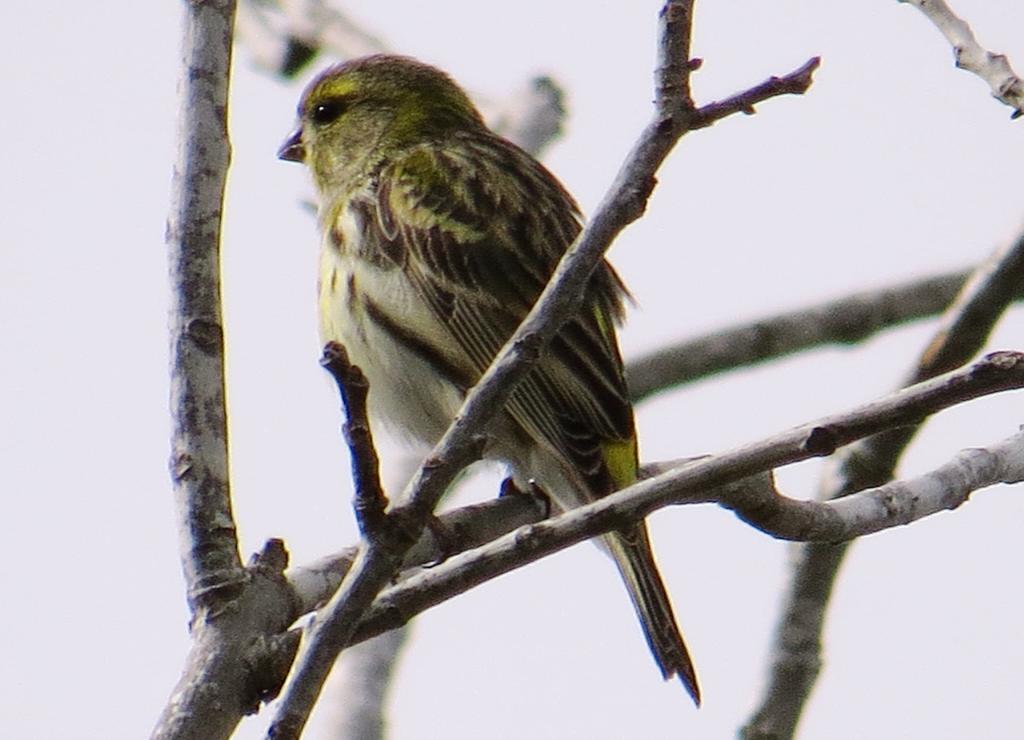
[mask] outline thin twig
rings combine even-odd
[[[784,740],[792,737],[820,670],[821,641],[829,599],[849,543],[833,545],[807,545],[797,548],[776,630],[768,679],[760,704],[740,733],[745,740]],[[1024,233],[1013,243],[999,250],[980,266],[945,314],[937,332],[919,358],[906,383],[914,383],[969,360],[982,347],[994,325],[1016,295],[1024,279]],[[829,464],[818,498],[827,499],[839,498],[863,489],[880,486],[892,479],[897,462],[920,426],[912,425],[868,438],[841,451]]]
[[[389,503],[381,484],[379,459],[373,440],[368,417],[367,400],[369,386],[366,377],[358,367],[351,364],[346,349],[341,345],[331,341],[324,348],[320,364],[329,372],[336,383],[345,409],[346,419],[343,431],[350,453],[354,484],[353,508],[360,531],[367,538],[379,536],[386,523],[385,512]]]
[[[795,71],[783,77],[772,77],[759,85],[719,102],[714,102],[701,107],[698,111],[692,129],[707,127],[724,117],[735,113],[754,114],[756,105],[770,98],[788,94],[802,95],[810,87],[814,72],[820,65],[820,57],[813,57]]]
[[[656,394],[715,374],[744,367],[831,344],[853,344],[863,341],[885,329],[938,314],[945,309],[963,287],[972,272],[959,271],[914,280],[885,288],[860,292],[835,300],[725,328],[655,350],[627,362],[627,375],[634,402],[647,399]],[[1024,285],[1018,287],[1013,300],[1024,298]]]
[[[689,99],[689,44],[692,1],[668,0],[662,10],[660,53],[656,83],[655,116],[631,151],[610,190],[570,250],[566,253],[533,309],[464,402],[459,415],[408,486],[401,502],[391,512],[407,524],[411,540],[418,538],[426,520],[459,471],[479,451],[479,433],[502,408],[515,383],[536,363],[545,344],[577,307],[587,280],[618,233],[642,214],[655,183],[654,174],[681,136],[691,129],[694,121],[706,124],[733,111],[728,109],[702,116]],[[364,541],[341,587],[310,629],[268,735],[274,739],[298,738],[337,654],[349,642],[369,604],[399,568],[407,543]],[[798,76],[809,85],[809,72],[803,69],[776,82],[777,94],[791,92],[789,78]],[[773,96],[770,89],[761,89],[759,100]]]
[[[1024,114],[1024,82],[1013,70],[1006,55],[989,52],[978,43],[969,25],[955,14],[944,0],[896,0],[914,6],[932,21],[953,47],[956,66],[978,76],[988,84],[994,97],[1015,110],[1010,117],[1016,119]]]

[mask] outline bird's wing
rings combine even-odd
[[[484,139],[468,137],[441,145],[422,145],[397,158],[379,174],[374,206],[384,253],[402,267],[434,314],[473,365],[477,379],[521,322],[547,282],[557,262],[581,229],[576,205],[552,175],[524,151],[490,135]],[[609,264],[603,261],[592,278],[579,312],[562,327],[536,368],[518,385],[507,406],[512,418],[535,439],[545,442],[582,474],[597,496],[633,481],[636,468],[635,434],[614,327],[621,314],[624,288]]]

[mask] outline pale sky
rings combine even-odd
[[[189,644],[168,474],[165,223],[173,152],[180,28],[180,3],[97,3],[4,3],[0,10],[6,115],[0,117],[5,213],[0,248],[0,329],[6,360],[0,367],[0,441],[7,552],[0,573],[4,595],[0,697],[5,735],[14,738],[135,738],[147,736],[177,678]],[[698,2],[693,50],[705,63],[693,79],[699,102],[709,102],[822,55],[822,66],[807,96],[780,98],[686,138],[664,167],[645,219],[628,229],[609,254],[639,302],[620,337],[626,356],[726,324],[979,261],[1024,226],[1020,181],[1024,128],[976,77],[955,69],[947,42],[919,12],[894,0],[866,2]],[[655,550],[700,673],[705,705],[697,711],[678,685],[661,682],[614,569],[595,548],[585,544],[479,588],[418,618],[396,679],[389,718],[393,738],[720,738],[733,736],[758,698],[789,547],[752,530],[728,513],[708,506],[663,510],[651,519]],[[316,225],[300,203],[312,192],[303,169],[273,156],[290,127],[302,82],[329,60],[318,60],[299,82],[285,84],[254,69],[246,48],[236,50],[231,111],[233,146],[223,250],[234,503],[245,557],[270,536],[284,538],[295,562],[306,562],[354,542],[348,466],[335,390],[319,366],[315,314]],[[1020,576],[1024,501],[1019,487],[979,492],[964,508],[858,542],[837,587],[826,637],[825,668],[802,724],[802,737],[853,740],[866,737],[1011,738],[1019,731],[1019,690],[1024,681]],[[394,49],[443,67],[470,89],[498,100],[539,72],[552,74],[568,92],[566,135],[544,159],[590,212],[649,115],[658,2],[361,2],[343,5]],[[825,350],[696,385],[638,408],[642,458],[652,460],[720,451],[884,394],[901,379],[930,334],[924,323],[846,350]],[[907,456],[901,474],[924,472],[960,449],[1003,440],[1022,423],[1020,392],[980,401],[944,413],[928,426]],[[1024,71],[1024,4],[986,0],[954,0],[982,42]],[[990,348],[1023,349],[1024,312],[1017,308],[999,326]],[[817,464],[804,464],[779,476],[791,496],[812,496]],[[237,738],[260,738],[270,712],[243,723]],[[493,496],[494,476],[461,497]]]

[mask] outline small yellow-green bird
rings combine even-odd
[[[319,310],[321,339],[341,343],[369,379],[371,413],[430,446],[442,437],[466,395],[531,308],[560,259],[582,228],[578,206],[557,179],[531,155],[489,130],[465,92],[440,70],[405,57],[377,54],[328,68],[308,85],[298,107],[298,128],[279,149],[279,158],[308,165],[319,193],[319,220],[323,235],[319,279]],[[638,464],[636,434],[614,327],[622,319],[625,288],[608,262],[602,262],[591,278],[580,311],[561,328],[537,366],[519,384],[490,430],[486,457],[507,463],[521,488],[534,480],[562,510],[580,506],[636,481]],[[676,675],[699,704],[698,682],[650,548],[645,524],[603,536],[600,544],[613,558],[625,582],[652,652],[665,679]]]

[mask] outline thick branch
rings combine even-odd
[[[770,672],[761,704],[741,732],[745,740],[783,740],[792,736],[820,669],[821,638],[827,605],[848,544],[831,545],[806,545],[798,550],[776,631]],[[997,251],[977,270],[945,314],[932,341],[919,358],[907,382],[913,383],[965,362],[983,346],[993,326],[1016,295],[1024,279],[1024,234],[1015,242]],[[868,438],[841,451],[830,463],[818,498],[835,499],[869,487],[881,486],[892,478],[897,462],[919,428],[912,425]]]
[[[615,236],[642,213],[654,184],[654,174],[680,137],[696,123],[704,125],[733,111],[725,108],[707,116],[694,109],[688,95],[689,45],[691,2],[669,0],[663,9],[654,121],[644,131],[602,203],[561,262],[536,305],[467,398],[457,418],[408,487],[402,501],[391,513],[409,522],[410,539],[416,539],[441,496],[479,446],[478,435],[503,406],[516,381],[535,364],[543,348],[564,321],[578,306],[585,284]],[[298,738],[337,653],[349,642],[368,606],[398,569],[404,552],[400,548],[368,541],[361,546],[353,566],[336,595],[311,628],[288,686],[269,736],[276,738]],[[793,91],[781,79],[776,94]],[[772,96],[768,90],[762,90],[763,99]],[[809,83],[809,74],[800,70]]]
[[[983,48],[977,41],[969,25],[957,16],[953,12],[944,0],[897,0],[913,5],[932,21],[953,47],[956,66],[978,76],[988,84],[994,97],[1014,109],[1012,119],[1024,115],[1024,81],[1015,74],[1004,54],[995,54]]]
[[[192,643],[181,676],[152,734],[153,740],[225,740],[231,736],[243,716],[256,712],[262,700],[276,691],[275,679],[288,669],[274,660],[281,654],[276,645],[277,638],[297,617],[291,589],[281,574],[288,560],[282,542],[272,539],[247,567],[245,584],[228,606],[209,618],[196,617],[191,630]]]
[[[233,4],[231,0],[188,7],[179,93],[180,97],[178,157],[173,175],[172,200],[166,236],[171,284],[170,332],[172,439],[171,472],[177,506],[181,556],[192,607],[196,609],[211,592],[240,578],[241,565],[229,498],[227,436],[224,388],[224,354],[219,273],[219,248],[221,213],[230,153],[226,125]]]
[[[209,2],[187,4],[179,89],[180,100],[177,162],[174,170],[171,205],[166,236],[171,284],[170,334],[172,439],[171,474],[174,488],[181,557],[193,619],[193,647],[182,676],[154,731],[154,738],[228,737],[244,710],[239,699],[244,693],[238,689],[237,653],[218,649],[228,604],[238,596],[249,579],[241,564],[230,502],[223,358],[224,354],[219,275],[219,248],[221,213],[230,152],[227,130],[227,106],[235,1],[217,0]]]

